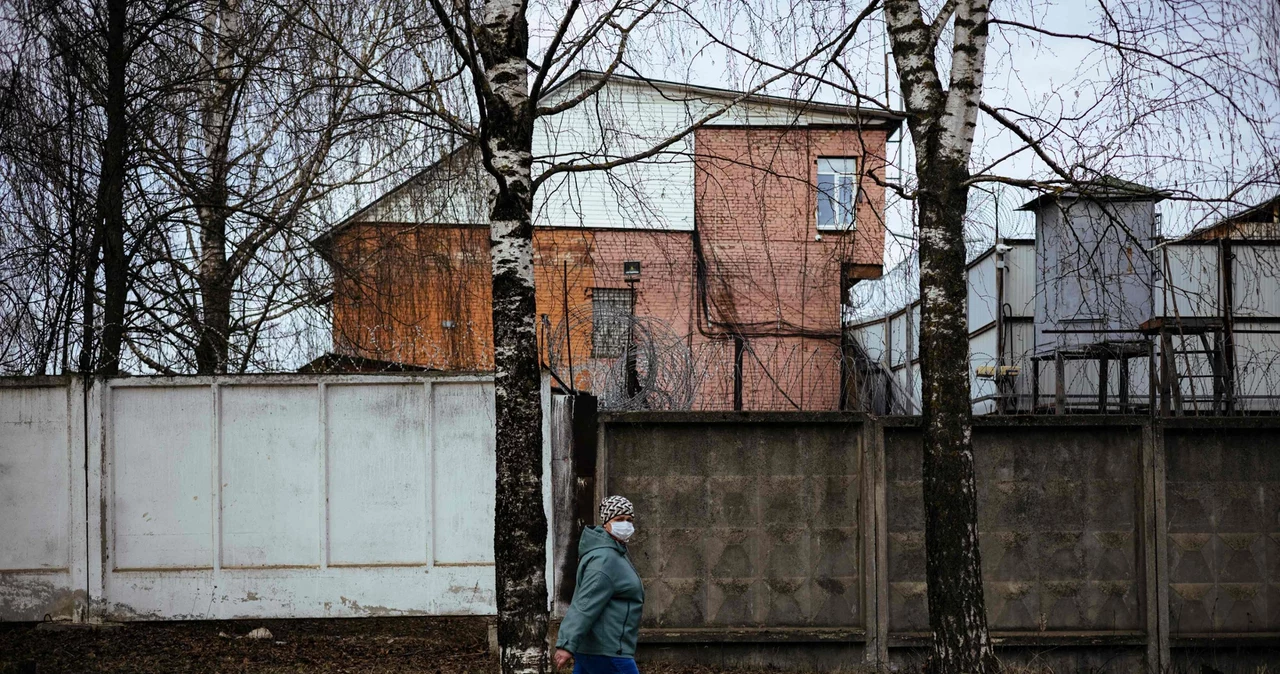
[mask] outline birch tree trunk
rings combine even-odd
[[[200,258],[197,272],[201,301],[201,312],[197,346],[195,352],[198,374],[223,373],[227,371],[233,281],[227,255],[228,187],[230,128],[228,117],[235,85],[233,69],[240,24],[239,0],[209,0],[205,23],[204,50],[210,81],[202,98],[202,126],[204,157],[204,180],[198,195],[197,211],[200,229]]]
[[[532,236],[532,155],[533,109],[529,97],[527,75],[528,29],[525,4],[519,0],[489,0],[483,5],[475,36],[484,78],[478,89],[483,119],[480,144],[486,169],[496,178],[491,200],[492,318],[494,336],[497,464],[494,543],[497,602],[497,624],[502,672],[508,674],[546,670],[547,594],[545,578],[547,523],[542,500],[542,429],[540,373],[537,355]]]
[[[969,162],[981,93],[987,34],[988,0],[964,0],[954,3],[954,39],[949,85],[944,90],[934,58],[939,33],[949,17],[945,14],[926,24],[917,0],[886,0],[886,16],[906,112],[916,154],[921,299],[920,354],[922,365],[923,433],[923,494],[926,513],[925,532],[929,614],[934,643],[930,669],[933,673],[989,672],[997,669],[988,634],[981,573],[969,395],[966,313],[965,251],[963,225],[968,196]]]

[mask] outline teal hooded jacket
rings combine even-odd
[[[579,546],[579,562],[576,577],[576,587],[571,604],[560,626],[556,646],[572,653],[634,658],[643,608],[644,592],[641,579],[627,556],[626,547],[614,539],[601,527],[591,526],[584,529]]]

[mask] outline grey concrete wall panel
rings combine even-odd
[[[1280,454],[1273,439],[1254,430],[1216,430],[1166,429],[1170,628],[1174,637],[1213,633],[1280,633]]]
[[[1143,629],[1139,520],[1141,491],[1139,472],[1141,434],[1138,428],[1074,428],[1067,434],[1060,428],[977,427],[974,432],[975,460],[979,493],[979,525],[990,629],[1012,632],[1097,631],[1135,631]],[[890,633],[912,633],[928,631],[921,479],[920,433],[916,429],[894,428],[887,431],[890,610]]]
[[[603,431],[607,448],[606,490],[632,498],[637,510],[638,532],[630,550],[647,592],[645,626],[668,628],[749,627],[849,627],[863,624],[859,523],[861,442],[859,424],[749,423],[740,424],[656,423],[606,424]]]

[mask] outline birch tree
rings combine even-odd
[[[535,121],[581,107],[600,104],[598,96],[616,72],[632,71],[633,41],[648,25],[679,16],[681,29],[720,44],[682,5],[659,0],[621,0],[602,4],[573,1],[536,7],[543,26],[538,50],[530,49],[530,4],[524,0],[486,0],[474,5],[428,0],[428,11],[414,18],[426,28],[412,32],[417,39],[434,34],[449,46],[448,58],[407,48],[406,53],[423,59],[414,78],[386,74],[382,68],[369,68],[365,76],[402,96],[421,121],[479,149],[482,168],[492,179],[489,197],[496,419],[495,563],[498,635],[502,672],[542,672],[547,668],[546,519],[542,504],[542,450],[540,376],[536,335],[532,213],[538,188],[561,174],[611,170],[635,162],[679,156],[676,147],[697,129],[719,118],[747,97],[793,76],[802,64],[834,53],[847,35],[856,32],[864,16],[807,47],[783,63],[755,71],[739,96],[722,104],[697,106],[682,126],[645,142],[646,147],[607,156],[534,157]],[[593,67],[602,73],[577,90],[553,101],[543,95],[584,67]],[[685,48],[686,44],[667,45],[674,52]]]
[[[968,197],[969,163],[981,98],[988,33],[988,0],[948,2],[936,19],[927,23],[917,1],[885,0],[885,15],[916,157],[921,307],[919,350],[922,364],[923,483],[929,608],[933,640],[932,672],[988,672],[997,668],[987,628],[977,523],[977,499],[969,396],[964,223]],[[951,12],[955,14],[950,74],[944,83],[933,58],[939,35]]]
[[[1019,20],[1017,4],[999,3],[1005,15],[993,18],[990,0],[949,0],[936,4],[931,17],[917,0],[884,0],[884,17],[914,152],[913,174],[918,236],[923,423],[923,486],[930,626],[933,633],[932,672],[987,672],[997,668],[988,633],[982,586],[969,388],[965,266],[965,227],[971,189],[985,181],[1056,191],[1069,188],[1087,196],[1099,187],[1096,177],[1106,170],[1136,174],[1164,173],[1173,184],[1169,196],[1199,203],[1230,202],[1259,187],[1274,189],[1278,181],[1276,103],[1280,85],[1274,73],[1255,66],[1275,57],[1252,48],[1276,30],[1274,8],[1254,13],[1248,30],[1236,31],[1237,21],[1249,13],[1248,2],[1152,2],[1150,7],[1130,7],[1128,3],[1098,3],[1096,33],[1054,29],[1033,18]],[[1007,32],[1006,41],[1027,35],[1085,45],[1113,78],[1095,91],[1088,81],[1097,74],[1091,65],[1080,65],[1075,76],[1086,94],[1077,111],[1049,111],[984,100],[989,33],[996,25]],[[1172,140],[1187,123],[1228,130],[1233,147],[1229,158],[1199,139]],[[1007,152],[989,149],[980,160],[974,153],[975,133],[983,121],[1012,139]],[[1009,174],[1009,158],[1027,150],[1037,159],[1032,173]],[[1013,63],[1013,68],[1034,69],[1032,64]]]
[[[918,257],[923,423],[923,488],[929,617],[932,636],[931,670],[937,672],[986,672],[997,668],[988,632],[983,590],[971,420],[968,327],[966,323],[965,244],[975,223],[972,191],[991,183],[1049,193],[1104,194],[1123,182],[1100,177],[1109,174],[1157,185],[1184,231],[1271,196],[1280,188],[1280,72],[1276,68],[1280,13],[1273,2],[1246,0],[1160,0],[1088,4],[975,0],[870,0],[813,9],[806,26],[874,11],[895,65],[885,73],[885,90],[877,90],[859,70],[876,57],[875,42],[854,41],[839,58],[809,63],[805,73],[835,97],[902,109],[908,117],[909,149],[901,176],[886,185],[912,205],[914,231],[901,233]],[[794,17],[765,11],[750,22],[759,39],[734,52],[753,68],[778,63],[778,47],[797,27]],[[1108,224],[1141,251],[1153,242],[1115,222]],[[990,91],[989,57],[1002,69],[998,88]],[[1065,64],[1059,50],[1071,55]]]

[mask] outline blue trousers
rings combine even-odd
[[[633,658],[614,657],[601,655],[583,654],[574,654],[573,674],[640,674]]]

